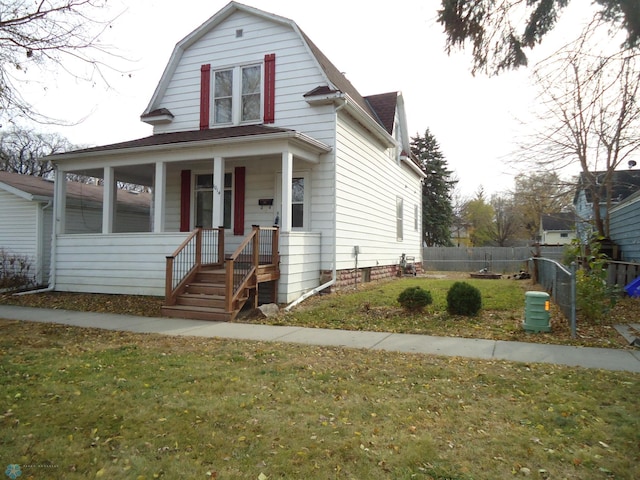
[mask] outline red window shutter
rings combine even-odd
[[[234,235],[244,235],[245,198],[245,183],[246,171],[245,167],[236,167],[234,174]]]
[[[190,231],[190,210],[191,188],[191,170],[181,170],[181,184],[180,207],[180,231],[185,232]]]
[[[264,77],[264,123],[275,123],[275,54],[266,54],[264,61],[265,72]]]
[[[201,65],[201,81],[200,104],[200,130],[204,130],[209,128],[210,108],[210,97],[211,87],[210,83],[211,79],[211,71],[210,64]]]

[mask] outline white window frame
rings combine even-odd
[[[402,242],[404,237],[403,233],[404,227],[403,223],[404,217],[404,209],[403,205],[404,199],[398,196],[396,199],[396,236],[398,242]]]
[[[261,62],[253,62],[246,64],[216,68],[212,71],[211,92],[211,105],[210,124],[214,127],[221,127],[237,125],[261,123],[264,113],[264,64]],[[260,67],[260,95],[259,106],[260,110],[257,118],[248,120],[242,120],[242,69],[252,67]],[[216,122],[215,83],[216,73],[231,70],[232,72],[231,119],[231,122]]]
[[[293,217],[292,219],[292,231],[308,231],[310,227],[310,210],[311,188],[311,184],[310,180],[311,176],[309,171],[303,170],[305,171],[294,171],[292,174],[292,180],[298,178],[302,178],[304,182],[303,212],[303,223],[302,227],[293,227]],[[282,173],[278,172],[276,176],[276,205],[279,207],[276,213],[281,219],[282,213],[280,210],[282,203]],[[289,215],[293,215],[291,211]]]

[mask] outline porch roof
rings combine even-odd
[[[129,149],[137,149],[149,147],[157,147],[180,144],[188,144],[226,140],[234,140],[245,141],[249,138],[254,139],[296,138],[325,152],[331,151],[329,147],[295,130],[259,125],[245,125],[232,127],[163,133],[123,142],[86,148],[53,155],[49,158],[56,160],[83,156],[94,153],[104,153]]]

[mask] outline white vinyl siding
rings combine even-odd
[[[155,108],[166,108],[175,116],[171,123],[154,126],[154,133],[163,133],[175,131],[197,130],[199,126],[200,104],[200,66],[210,63],[212,72],[211,81],[213,89],[214,71],[235,67],[263,64],[265,55],[275,53],[276,57],[275,103],[276,117],[275,126],[299,130],[325,142],[333,142],[333,110],[332,106],[310,107],[302,95],[327,82],[299,35],[288,26],[277,23],[242,12],[235,12],[185,51],[181,57],[162,97],[157,100]],[[236,29],[243,29],[243,37],[235,38]]]
[[[10,254],[26,257],[31,265],[29,276],[36,278],[38,266],[42,260],[38,258],[38,242],[37,215],[38,203],[17,196],[0,189],[0,249]]]
[[[398,264],[401,254],[415,256],[417,261],[421,260],[420,233],[412,229],[404,228],[402,242],[397,241],[397,199],[402,199],[403,204],[412,205],[420,200],[421,190],[420,178],[403,163],[399,164],[388,156],[386,147],[370,140],[370,134],[364,130],[362,126],[346,115],[340,115],[337,136],[339,156],[337,160],[337,181],[336,204],[337,228],[337,269],[354,268],[353,246],[359,245],[358,267],[363,268],[373,266]]]
[[[166,264],[166,256],[171,255],[186,237],[188,233],[162,234],[132,234],[90,235],[59,235],[57,239],[56,262],[56,290],[76,292],[164,296],[164,291]]]
[[[320,233],[290,232],[281,234],[280,243],[281,254],[280,261],[281,277],[287,281],[281,281],[279,291],[280,301],[288,303],[294,300],[304,293],[318,286],[320,279],[320,254],[323,237]]]

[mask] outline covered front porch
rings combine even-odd
[[[255,126],[193,132],[156,135],[130,142],[82,150],[54,156],[56,167],[54,267],[53,288],[63,291],[166,296],[167,258],[198,231],[215,231],[225,249],[219,253],[226,259],[253,235],[254,226],[279,232],[274,252],[277,256],[279,276],[273,279],[278,302],[286,303],[318,285],[320,280],[322,235],[311,230],[311,186],[314,172],[331,148],[298,132],[275,128]],[[74,175],[96,178],[104,186],[100,218],[93,219],[94,225],[90,233],[75,234],[67,223],[66,192],[67,179]],[[124,230],[123,219],[115,201],[116,190],[123,182],[152,193],[148,219]]]

